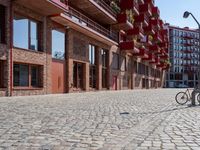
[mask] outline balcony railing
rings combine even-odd
[[[110,13],[110,14],[116,18],[116,14],[113,9],[113,8],[108,5],[104,0],[92,0],[94,1],[105,10]]]
[[[69,7],[68,11],[65,12],[66,15],[70,17],[70,18],[76,22],[80,23],[81,25],[86,26],[103,35],[115,41],[116,42],[118,42],[118,34],[115,32],[108,30],[102,26],[92,20],[84,15],[78,11],[74,9],[71,7]]]

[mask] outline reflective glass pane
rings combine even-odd
[[[64,59],[65,57],[65,34],[61,32],[54,30],[52,32],[52,57],[58,59]]]

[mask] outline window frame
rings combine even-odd
[[[4,88],[4,62],[0,60],[0,88]]]
[[[16,86],[14,83],[15,74],[14,73],[15,73],[13,69],[13,86],[15,88],[24,89],[28,88],[28,89],[43,88],[43,83],[40,79],[40,75],[42,71],[41,65],[29,64],[23,63],[19,63],[15,62],[13,65],[13,66],[16,65],[20,65],[18,66],[23,65],[27,65],[28,67],[28,86]],[[37,78],[38,85],[36,86],[32,86],[32,67],[37,67],[38,71],[37,75],[38,79]],[[20,76],[19,77],[20,79]]]
[[[96,57],[97,53],[97,47],[95,45],[91,44],[89,44],[89,64],[90,62],[89,71],[89,87],[94,89],[97,88],[97,65],[95,64],[97,64],[96,60],[97,61]]]
[[[14,13],[13,22],[13,29],[14,31],[14,23],[15,17],[19,16],[20,17],[24,17],[24,20],[25,18],[28,22],[28,27],[27,25],[28,31],[28,40],[27,38],[28,42],[28,47],[26,48],[18,46],[15,46],[14,39],[15,36],[13,31],[13,46],[15,48],[27,50],[38,52],[43,52],[41,41],[42,40],[41,37],[41,22],[36,20],[37,19],[34,19],[25,15],[23,15],[19,13]],[[34,49],[31,48],[31,39],[32,41],[31,34],[31,24],[32,22],[36,24],[36,33],[37,47]]]

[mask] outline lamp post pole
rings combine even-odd
[[[198,80],[198,84],[197,88],[194,89],[192,93],[192,98],[191,105],[194,106],[195,106],[195,97],[196,93],[200,93],[200,64],[198,65],[196,66],[198,66],[197,73]],[[200,63],[200,23],[198,21],[191,12],[185,11],[183,16],[184,18],[188,18],[190,14],[192,17],[198,25],[198,29],[199,37],[198,36],[199,40],[198,47],[199,51],[198,49],[199,59],[198,60],[199,62],[197,63]]]
[[[191,12],[186,11],[186,13],[185,11],[183,17],[186,18],[188,18],[190,14],[192,17],[198,25],[198,29],[199,37],[198,36],[199,40],[198,47],[199,51],[198,55],[199,53],[199,62],[198,63],[200,63],[200,23],[198,21]],[[198,88],[200,88],[200,64],[198,66],[197,72],[198,80]]]

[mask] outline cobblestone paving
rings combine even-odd
[[[6,98],[0,98],[0,149],[17,150],[29,149],[34,150],[88,150],[98,149],[103,150],[134,150],[179,149],[181,150],[200,149],[200,106],[195,107],[181,106],[175,103],[174,97],[179,90],[175,89],[159,89],[157,90],[144,90],[108,92],[84,93],[77,94],[55,95]]]

